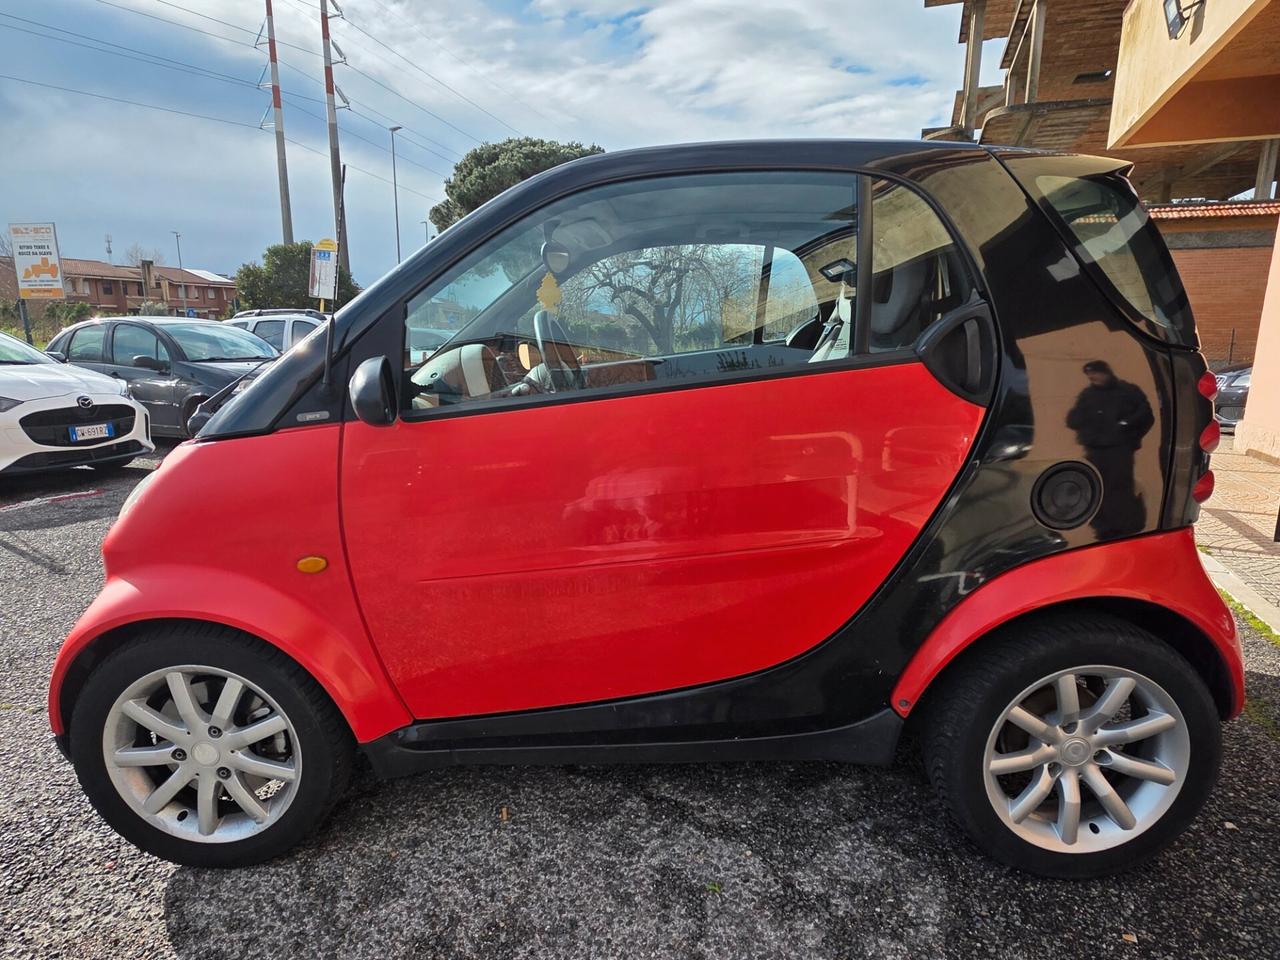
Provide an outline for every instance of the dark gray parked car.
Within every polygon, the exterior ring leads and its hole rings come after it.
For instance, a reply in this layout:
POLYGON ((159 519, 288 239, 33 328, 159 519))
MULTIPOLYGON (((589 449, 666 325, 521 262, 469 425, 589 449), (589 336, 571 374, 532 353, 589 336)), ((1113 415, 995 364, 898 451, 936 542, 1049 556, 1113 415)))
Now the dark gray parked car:
POLYGON ((1251 383, 1252 364, 1229 367, 1216 373, 1218 392, 1215 402, 1215 415, 1222 427, 1233 429, 1243 416, 1251 383))
POLYGON ((256 335, 220 322, 158 317, 95 318, 64 329, 50 343, 46 352, 58 359, 127 381, 129 393, 150 411, 153 435, 188 437, 187 422, 199 404, 241 376, 279 355, 275 348, 256 335))

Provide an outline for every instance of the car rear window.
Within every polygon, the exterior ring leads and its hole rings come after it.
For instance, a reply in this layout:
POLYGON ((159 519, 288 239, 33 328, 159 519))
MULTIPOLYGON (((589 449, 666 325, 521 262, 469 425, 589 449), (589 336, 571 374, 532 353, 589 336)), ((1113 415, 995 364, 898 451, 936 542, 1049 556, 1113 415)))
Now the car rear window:
POLYGON ((1168 341, 1185 345, 1195 345, 1194 323, 1187 296, 1162 236, 1126 180, 1118 176, 1078 177, 1042 174, 1035 176, 1037 190, 1059 216, 1077 242, 1076 251, 1087 264, 1097 269, 1115 297, 1147 323, 1147 330, 1168 341))

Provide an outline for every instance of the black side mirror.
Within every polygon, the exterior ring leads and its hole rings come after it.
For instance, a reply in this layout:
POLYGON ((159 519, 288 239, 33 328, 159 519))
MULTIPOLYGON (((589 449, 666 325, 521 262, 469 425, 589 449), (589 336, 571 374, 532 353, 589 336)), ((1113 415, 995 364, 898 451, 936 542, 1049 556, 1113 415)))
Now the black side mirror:
POLYGON ((46 355, 60 363, 66 363, 67 361, 66 355, 58 351, 46 351, 46 355))
POLYGON ((208 421, 212 418, 212 413, 205 408, 210 401, 207 400, 198 405, 196 409, 188 419, 186 425, 187 435, 194 438, 208 421))
POLYGON ((397 403, 391 364, 385 356, 376 356, 363 361, 356 369, 349 382, 349 397, 356 416, 362 421, 373 426, 387 426, 395 422, 397 410, 397 403))
POLYGON ((138 355, 133 357, 131 362, 133 366, 160 372, 166 368, 166 364, 162 361, 154 357, 143 355, 138 355))

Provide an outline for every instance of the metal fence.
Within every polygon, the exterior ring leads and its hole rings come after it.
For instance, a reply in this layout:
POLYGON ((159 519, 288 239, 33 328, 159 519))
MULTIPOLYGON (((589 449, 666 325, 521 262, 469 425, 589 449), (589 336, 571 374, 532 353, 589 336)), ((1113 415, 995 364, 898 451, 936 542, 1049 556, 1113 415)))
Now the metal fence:
POLYGON ((1201 350, 1205 357, 1211 371, 1218 372, 1228 368, 1252 363, 1255 348, 1252 341, 1241 342, 1237 335, 1236 329, 1232 328, 1225 337, 1219 334, 1209 338, 1201 337, 1201 350))

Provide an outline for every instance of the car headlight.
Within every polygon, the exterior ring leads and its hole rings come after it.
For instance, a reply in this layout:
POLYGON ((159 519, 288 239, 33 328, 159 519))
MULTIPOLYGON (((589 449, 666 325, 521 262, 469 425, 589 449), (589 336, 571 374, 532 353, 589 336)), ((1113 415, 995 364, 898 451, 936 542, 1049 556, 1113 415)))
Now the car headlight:
POLYGON ((21 404, 23 401, 4 397, 0 397, 0 413, 6 412, 21 404))

